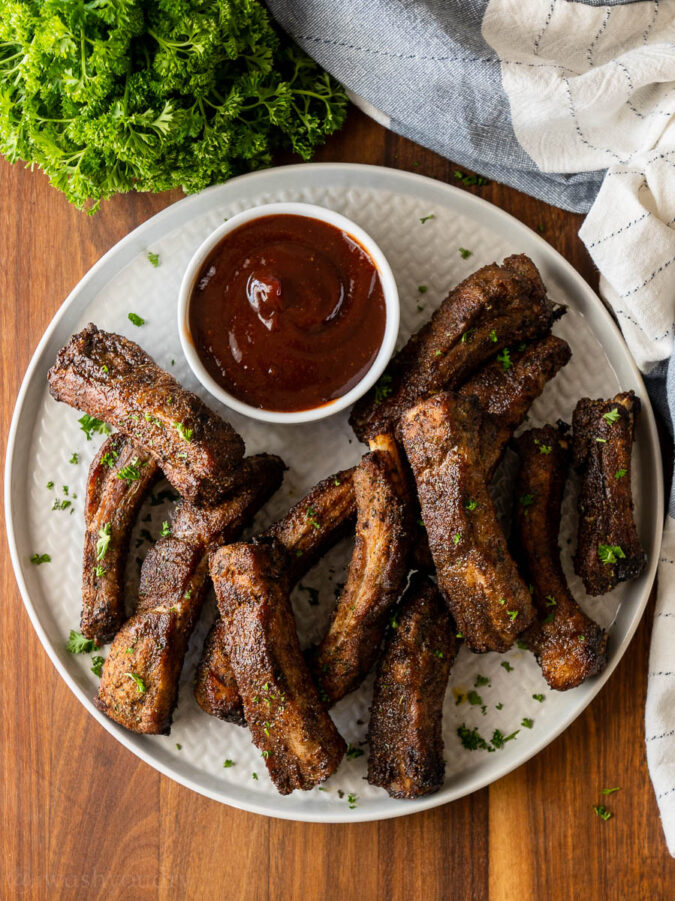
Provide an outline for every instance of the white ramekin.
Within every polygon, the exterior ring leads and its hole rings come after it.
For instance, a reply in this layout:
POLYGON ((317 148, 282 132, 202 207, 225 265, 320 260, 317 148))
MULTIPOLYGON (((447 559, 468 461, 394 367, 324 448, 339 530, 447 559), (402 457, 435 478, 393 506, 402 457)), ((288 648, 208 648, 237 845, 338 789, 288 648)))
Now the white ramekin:
POLYGON ((359 226, 344 216, 331 210, 310 203, 282 202, 258 206, 234 215, 215 230, 199 247, 189 262, 180 287, 178 306, 178 331, 183 352, 190 367, 201 384, 219 401, 237 412, 262 421, 284 424, 294 424, 315 421, 329 416, 351 405, 373 386, 384 370, 393 353, 398 333, 400 314, 398 291, 390 265, 375 241, 359 226), (361 380, 344 395, 318 407, 302 411, 280 412, 254 407, 236 398, 218 385, 205 368, 197 353, 189 325, 189 306, 194 284, 208 255, 221 240, 240 226, 255 219, 271 215, 297 215, 319 220, 339 228, 357 241, 372 260, 379 274, 384 296, 386 317, 383 339, 377 356, 361 380))

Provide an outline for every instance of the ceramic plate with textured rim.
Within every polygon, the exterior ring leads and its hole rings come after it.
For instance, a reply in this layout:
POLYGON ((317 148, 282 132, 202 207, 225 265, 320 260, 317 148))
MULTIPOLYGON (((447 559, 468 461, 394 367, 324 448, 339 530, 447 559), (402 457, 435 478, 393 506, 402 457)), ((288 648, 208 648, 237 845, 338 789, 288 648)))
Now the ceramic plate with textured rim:
MULTIPOLYGON (((24 603, 39 637, 63 679, 90 713, 126 747, 163 774, 213 799, 254 812, 296 820, 334 822, 377 820, 415 812, 451 801, 491 783, 533 756, 560 734, 597 694, 623 655, 644 611, 657 566, 663 507, 661 467, 654 419, 642 380, 614 322, 590 287, 544 240, 509 215, 471 194, 415 174, 361 165, 317 164, 272 169, 239 178, 174 204, 129 234, 95 265, 64 302, 40 342, 21 387, 9 437, 6 465, 6 519, 11 556, 24 603), (62 344, 88 321, 132 337, 185 384, 205 397, 181 356, 175 316, 179 282, 192 251, 223 219, 254 204, 295 199, 335 208, 362 225, 380 245, 392 264, 401 296, 401 342, 426 319, 452 286, 479 266, 514 252, 526 252, 537 262, 553 299, 567 303, 570 311, 554 330, 572 344, 573 358, 531 409, 531 425, 569 417, 579 396, 610 396, 620 389, 634 389, 643 402, 634 454, 636 516, 649 563, 642 577, 602 598, 587 599, 569 564, 575 525, 574 484, 570 481, 564 502, 561 546, 571 588, 584 608, 609 629, 609 661, 606 672, 570 693, 549 692, 531 655, 523 650, 477 656, 462 649, 453 668, 444 713, 446 780, 440 792, 416 801, 396 801, 364 782, 367 754, 365 740, 372 679, 333 709, 339 729, 356 750, 321 790, 279 797, 246 730, 214 720, 200 712, 189 689, 213 607, 208 606, 189 649, 171 736, 139 736, 128 733, 98 712, 91 702, 97 684, 88 655, 72 656, 65 651, 66 634, 79 623, 80 558, 83 530, 82 502, 88 464, 101 438, 89 442, 77 424, 78 413, 48 397, 45 374, 62 344), (518 735, 496 753, 464 750, 456 733, 462 722, 490 738, 494 729, 518 735), (50 553, 53 562, 37 567, 29 562, 32 553, 50 553), (63 485, 68 485, 70 508, 51 510, 54 500, 65 498, 63 485), (144 317, 147 325, 137 328, 128 320, 129 311, 144 317), (160 254, 156 269, 147 260, 148 250, 160 254), (481 695, 479 704, 466 700, 471 688, 481 695), (467 260, 459 253, 460 246, 472 252, 467 260), (358 798, 352 807, 346 799, 351 792, 358 798)), ((282 454, 290 468, 282 489, 256 520, 259 528, 278 516, 321 477, 357 461, 363 450, 349 430, 346 414, 302 426, 271 426, 220 410, 245 437, 249 454, 263 450, 282 454)), ((345 542, 305 579, 292 598, 303 644, 316 641, 325 625, 350 547, 345 542)), ((150 536, 156 537, 169 508, 158 494, 143 510, 134 535, 128 570, 128 596, 134 597, 138 568, 150 536)), ((507 510, 513 461, 507 457, 495 486, 499 509, 507 510)))

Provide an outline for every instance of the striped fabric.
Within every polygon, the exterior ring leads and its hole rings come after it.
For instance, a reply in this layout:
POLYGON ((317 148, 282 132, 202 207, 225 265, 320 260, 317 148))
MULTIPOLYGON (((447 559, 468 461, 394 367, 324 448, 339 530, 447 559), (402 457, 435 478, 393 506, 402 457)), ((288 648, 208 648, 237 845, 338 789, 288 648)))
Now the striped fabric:
MULTIPOLYGON (((395 131, 478 172, 568 210, 588 213, 579 234, 599 269, 601 295, 612 307, 638 364, 648 376, 648 386, 671 431, 675 408, 675 364, 672 360, 675 311, 675 0, 416 0, 266 0, 279 23, 308 52, 356 94, 374 106, 395 131)), ((671 854, 675 855, 675 496, 665 526, 651 654, 646 720, 648 762, 671 854)))

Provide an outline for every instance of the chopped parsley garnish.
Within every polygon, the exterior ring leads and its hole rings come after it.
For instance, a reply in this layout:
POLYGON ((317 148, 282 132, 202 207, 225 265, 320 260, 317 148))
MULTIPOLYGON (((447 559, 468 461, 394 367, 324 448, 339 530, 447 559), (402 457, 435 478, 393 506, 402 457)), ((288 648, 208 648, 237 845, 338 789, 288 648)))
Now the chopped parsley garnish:
POLYGON ((456 547, 459 543, 461 538, 460 533, 456 533, 453 537, 453 541, 456 547))
POLYGON ((306 586, 301 583, 298 587, 300 591, 306 592, 308 596, 308 603, 312 606, 317 606, 319 603, 319 593, 318 589, 310 586, 306 586))
POLYGON ((348 744, 346 751, 346 757, 349 759, 355 759, 363 756, 364 752, 361 748, 355 747, 351 744, 348 744))
POLYGON ((524 507, 528 507, 532 505, 535 497, 531 494, 524 494, 519 497, 519 504, 524 507))
POLYGON ((390 620, 390 626, 395 629, 398 628, 399 624, 398 615, 397 611, 395 611, 390 620))
POLYGON ((620 790, 620 787, 614 787, 612 788, 603 788, 602 790, 602 794, 604 795, 608 795, 616 792, 620 790))
POLYGON ((175 746, 178 751, 182 750, 182 746, 180 743, 176 743, 176 745, 175 746))
POLYGON ((498 340, 498 338, 495 330, 493 329, 492 329, 489 336, 491 341, 495 344, 498 340))
POLYGON ((476 691, 472 689, 467 694, 467 699, 471 705, 475 706, 479 706, 483 704, 483 699, 476 691))
POLYGON ((598 443, 605 444, 607 443, 607 439, 599 437, 598 437, 594 440, 598 443))
POLYGON ((521 722, 521 726, 526 727, 524 728, 532 729, 534 723, 533 719, 529 718, 524 718, 521 722))
POLYGON ((128 672, 124 674, 135 682, 138 692, 143 694, 147 689, 145 684, 143 680, 140 676, 132 672, 128 672))
POLYGON ((235 765, 233 760, 227 758, 224 762, 223 767, 226 768, 230 768, 235 765))
POLYGON ((527 644, 524 640, 520 639, 517 639, 516 644, 518 648, 524 650, 528 650, 529 648, 527 644))
POLYGON ((458 248, 461 258, 463 259, 467 259, 472 256, 472 251, 462 247, 458 248))
POLYGON ((627 469, 623 468, 621 468, 615 472, 614 478, 616 479, 620 479, 624 477, 627 473, 627 469))
POLYGON ((611 410, 603 414, 601 417, 611 424, 616 423, 620 418, 620 413, 616 407, 611 410))
POLYGON ((186 428, 182 422, 176 422, 174 426, 181 438, 187 442, 191 441, 193 433, 193 429, 186 428))
POLYGON ((441 355, 441 350, 436 350, 435 352, 435 356, 437 357, 441 355))
POLYGON ((474 330, 475 329, 471 328, 462 333, 461 339, 461 343, 469 343, 471 340, 474 330))
POLYGON ((155 269, 159 266, 160 260, 159 254, 152 252, 148 252, 147 257, 148 260, 155 269))
POLYGON ((426 285, 419 285, 417 291, 421 294, 425 294, 428 290, 428 286, 426 285))
POLYGON ((508 672, 510 672, 514 669, 512 665, 507 661, 502 661, 500 665, 508 672))
POLYGON ((53 504, 51 509, 54 511, 57 510, 65 510, 71 507, 71 501, 66 499, 56 499, 53 504))
POLYGON ((618 559, 625 559, 625 554, 621 547, 617 545, 606 545, 600 544, 598 547, 598 556, 601 562, 606 565, 616 563, 618 559))
POLYGON ((520 730, 517 730, 506 737, 499 729, 494 730, 492 737, 489 742, 479 734, 477 728, 470 729, 464 724, 457 728, 457 733, 463 746, 468 750, 483 750, 492 752, 503 747, 505 743, 515 738, 520 730))
POLYGON ((87 440, 91 440, 93 433, 104 434, 110 434, 111 429, 107 424, 100 420, 87 414, 85 414, 78 419, 82 431, 86 434, 87 440))
POLYGON ((75 465, 79 463, 79 457, 78 453, 73 453, 69 461, 69 463, 75 465))
POLYGON ((476 500, 472 498, 470 498, 466 503, 464 508, 468 511, 472 511, 476 509, 478 505, 476 500))
POLYGON ((420 222, 423 224, 427 221, 435 218, 435 214, 430 214, 428 215, 420 218, 420 222))
POLYGON ((520 611, 516 610, 509 610, 511 611, 507 611, 507 615, 513 623, 517 617, 520 611))
POLYGON ((318 530, 322 527, 316 516, 316 510, 311 506, 307 508, 306 515, 307 519, 314 529, 318 530))
POLYGON ((504 347, 497 356, 497 360, 501 363, 504 371, 507 371, 512 365, 509 349, 504 347))
POLYGON ((480 186, 489 185, 490 181, 484 177, 474 174, 464 173, 463 171, 456 169, 453 174, 455 179, 459 180, 464 186, 473 186, 475 185, 480 186))
POLYGON ((92 661, 91 672, 99 677, 102 675, 102 670, 105 660, 106 659, 99 655, 92 656, 92 661))
POLYGON ((495 748, 502 748, 505 743, 511 740, 515 739, 520 730, 517 730, 507 736, 504 736, 500 729, 496 729, 493 734, 491 741, 495 748))
POLYGON ((107 521, 98 532, 98 539, 96 545, 96 557, 97 561, 102 560, 107 552, 111 538, 111 523, 107 521))
POLYGON ((461 639, 461 638, 465 637, 463 635, 463 632, 459 631, 456 633, 456 637, 461 639))
POLYGON ((262 758, 266 760, 269 758, 271 752, 268 750, 262 750, 261 753, 262 758))
POLYGON ((67 652, 75 654, 88 653, 99 648, 94 639, 87 639, 80 633, 74 630, 70 630, 69 636, 66 646, 67 652))
POLYGON ((474 685, 476 687, 480 687, 485 685, 489 685, 490 681, 489 677, 484 676, 480 674, 477 674, 474 685))
POLYGON ((442 651, 440 650, 435 650, 434 653, 439 659, 443 659, 444 657, 444 655, 442 651))
POLYGON ((46 485, 47 489, 49 490, 53 489, 54 485, 54 482, 52 481, 48 481, 46 485))
POLYGON ((593 805, 593 809, 597 816, 599 817, 604 821, 608 820, 614 815, 603 805, 593 805))
POLYGON ((556 600, 555 600, 554 596, 549 594, 545 598, 545 605, 548 607, 556 606, 557 604, 556 600))
POLYGON ((135 326, 139 327, 145 324, 145 319, 132 312, 128 313, 128 318, 135 326))
POLYGON ((392 380, 391 375, 384 373, 375 385, 375 404, 378 405, 382 403, 392 392, 391 384, 392 380))
POLYGON ((545 455, 549 455, 552 451, 552 445, 547 445, 542 442, 535 440, 535 444, 538 448, 540 453, 545 455))
POLYGON ((545 696, 543 694, 539 693, 540 694, 534 694, 533 693, 532 698, 541 703, 545 700, 545 696))
POLYGON ((252 772, 252 779, 257 781, 258 780, 258 776, 257 772, 252 772))
POLYGON ((167 537, 171 535, 171 529, 168 521, 163 521, 162 526, 160 533, 160 537, 167 537))
POLYGON ((581 634, 579 635, 578 636, 578 640, 583 643, 584 641, 585 643, 585 635, 581 634))
POLYGON ((113 468, 119 456, 118 452, 114 450, 110 450, 105 453, 101 459, 101 463, 108 466, 109 468, 113 468))
POLYGON ((348 804, 350 809, 354 809, 356 806, 357 797, 359 797, 354 793, 348 793, 347 798, 348 804))
POLYGON ((496 705, 496 709, 499 710, 503 709, 503 705, 504 706, 502 702, 500 702, 496 705))
POLYGON ((51 562, 51 558, 49 554, 41 554, 33 553, 30 559, 30 562, 35 565, 39 565, 51 562))
POLYGON ((542 620, 543 624, 551 623, 554 619, 554 612, 552 611, 542 620))
POLYGON ((139 464, 138 458, 136 456, 132 461, 120 470, 117 474, 117 478, 126 480, 130 482, 135 481, 140 479, 140 472, 141 468, 144 464, 143 463, 139 464))
POLYGON ((101 578, 105 573, 106 571, 105 567, 101 566, 102 565, 97 565, 95 568, 95 574, 97 578, 101 578))

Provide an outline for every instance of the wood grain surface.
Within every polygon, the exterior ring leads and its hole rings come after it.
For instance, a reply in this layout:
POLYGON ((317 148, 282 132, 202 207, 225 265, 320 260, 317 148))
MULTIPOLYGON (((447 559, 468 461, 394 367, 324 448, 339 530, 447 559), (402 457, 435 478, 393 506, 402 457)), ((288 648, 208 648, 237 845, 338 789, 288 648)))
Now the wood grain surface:
MULTIPOLYGON (((164 778, 121 746, 87 714, 58 676, 33 631, 19 595, 3 537, 0 709, 1 824, 0 831, 0 898, 215 899, 491 899, 647 899, 657 901, 675 898, 675 864, 668 854, 645 761, 644 712, 653 599, 629 649, 603 692, 567 731, 537 757, 497 783, 466 798, 427 812, 379 823, 336 825, 297 824, 240 812, 202 797, 164 778), (607 802, 616 815, 605 823, 592 812, 604 786, 622 786, 607 802)), ((94 262, 130 230, 180 197, 180 193, 121 196, 109 202, 92 218, 70 207, 41 174, 0 162, 0 331, 1 335, 0 414, 4 445, 22 377, 42 333, 62 301, 94 262)), ((326 145, 316 159, 379 164, 418 172, 456 184, 454 164, 389 133, 352 110, 346 128, 326 145)), ((595 287, 598 278, 577 234, 582 219, 495 183, 470 189, 535 228, 595 287)))

